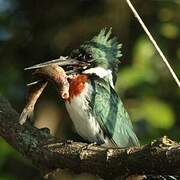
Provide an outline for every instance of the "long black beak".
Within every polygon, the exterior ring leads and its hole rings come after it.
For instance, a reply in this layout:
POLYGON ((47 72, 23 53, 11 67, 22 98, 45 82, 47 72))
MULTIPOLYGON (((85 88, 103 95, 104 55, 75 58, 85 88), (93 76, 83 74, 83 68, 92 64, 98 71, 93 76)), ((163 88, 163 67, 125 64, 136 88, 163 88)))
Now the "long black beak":
POLYGON ((60 58, 49 61, 47 61, 43 63, 37 64, 26 68, 23 70, 29 70, 41 68, 49 65, 55 64, 61 66, 71 66, 75 65, 80 66, 85 66, 85 65, 82 61, 78 61, 78 60, 67 57, 60 56, 60 58))

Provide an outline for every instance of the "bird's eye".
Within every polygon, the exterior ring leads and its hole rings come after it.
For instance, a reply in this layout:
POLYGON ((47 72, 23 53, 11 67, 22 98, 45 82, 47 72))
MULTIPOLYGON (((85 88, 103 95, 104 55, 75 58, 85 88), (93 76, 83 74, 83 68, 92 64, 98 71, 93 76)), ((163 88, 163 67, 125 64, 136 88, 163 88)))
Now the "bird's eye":
POLYGON ((88 60, 92 59, 92 55, 87 53, 83 55, 83 59, 86 61, 90 61, 88 60))
POLYGON ((92 59, 92 55, 86 52, 85 50, 81 49, 80 50, 77 58, 81 61, 87 62, 92 59))
POLYGON ((79 48, 81 49, 74 50, 71 56, 72 58, 76 58, 80 61, 89 62, 91 62, 92 58, 92 55, 91 54, 87 52, 83 49, 79 48))

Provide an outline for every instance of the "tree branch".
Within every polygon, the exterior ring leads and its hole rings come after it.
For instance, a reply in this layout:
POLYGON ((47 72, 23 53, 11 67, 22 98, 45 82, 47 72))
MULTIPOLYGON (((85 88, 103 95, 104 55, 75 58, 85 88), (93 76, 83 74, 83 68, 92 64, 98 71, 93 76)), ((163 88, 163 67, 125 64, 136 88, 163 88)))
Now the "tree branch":
POLYGON ((166 137, 156 140, 149 144, 144 146, 125 149, 119 149, 121 148, 114 149, 110 148, 108 149, 104 147, 93 145, 88 145, 84 143, 68 141, 69 142, 62 142, 51 136, 48 129, 38 129, 27 123, 21 126, 18 122, 19 114, 14 110, 6 99, 0 97, 0 135, 10 144, 25 157, 32 161, 35 166, 39 168, 41 172, 46 173, 51 172, 59 168, 62 169, 69 169, 76 173, 80 173, 85 172, 101 176, 99 177, 113 178, 124 175, 144 174, 163 175, 180 175, 180 144, 171 140, 166 137))

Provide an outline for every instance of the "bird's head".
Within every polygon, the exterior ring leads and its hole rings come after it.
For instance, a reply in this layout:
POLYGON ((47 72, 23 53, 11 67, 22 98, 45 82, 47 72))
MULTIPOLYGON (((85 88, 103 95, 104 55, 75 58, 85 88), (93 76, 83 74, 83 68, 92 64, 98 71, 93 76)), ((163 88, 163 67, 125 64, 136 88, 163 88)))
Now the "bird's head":
POLYGON ((119 44, 116 37, 112 38, 110 38, 111 33, 111 29, 107 30, 106 28, 102 29, 98 35, 93 37, 90 41, 87 41, 81 45, 79 49, 74 50, 71 55, 72 58, 75 58, 88 64, 87 65, 87 66, 83 73, 90 74, 95 74, 100 77, 106 76, 107 73, 111 73, 112 71, 113 76, 117 73, 119 62, 120 64, 121 51, 120 52, 121 46, 121 44, 119 44))
POLYGON ((117 69, 118 71, 118 65, 120 62, 121 53, 120 48, 121 50, 121 44, 119 44, 116 37, 112 38, 110 38, 111 33, 111 29, 107 30, 106 28, 102 29, 98 35, 93 37, 90 41, 87 41, 81 45, 79 49, 72 51, 71 55, 66 57, 60 56, 60 58, 49 61, 31 66, 32 67, 25 68, 25 70, 37 69, 40 68, 54 64, 56 64, 63 67, 67 74, 80 73, 97 75, 101 78, 103 78, 108 75, 112 76, 113 83, 115 83, 116 79, 117 69))

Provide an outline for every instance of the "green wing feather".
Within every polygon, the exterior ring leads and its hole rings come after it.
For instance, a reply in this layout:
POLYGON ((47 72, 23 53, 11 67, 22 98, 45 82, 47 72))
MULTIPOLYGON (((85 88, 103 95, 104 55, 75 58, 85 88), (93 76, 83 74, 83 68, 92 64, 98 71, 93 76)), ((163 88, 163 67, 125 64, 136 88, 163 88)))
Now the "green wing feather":
POLYGON ((94 89, 93 90, 93 94, 92 99, 90 103, 90 105, 96 118, 106 135, 109 139, 111 143, 119 147, 124 147, 139 146, 139 142, 133 130, 132 124, 128 114, 124 108, 124 107, 116 92, 106 80, 98 78, 96 81, 92 80, 91 82, 94 89))

